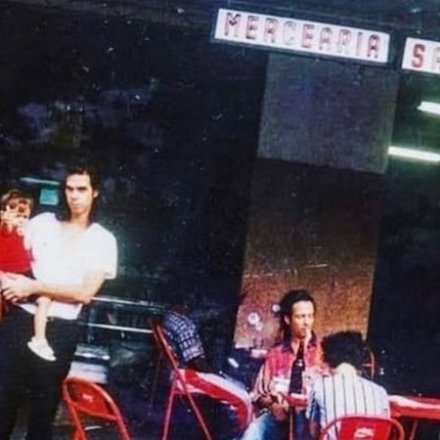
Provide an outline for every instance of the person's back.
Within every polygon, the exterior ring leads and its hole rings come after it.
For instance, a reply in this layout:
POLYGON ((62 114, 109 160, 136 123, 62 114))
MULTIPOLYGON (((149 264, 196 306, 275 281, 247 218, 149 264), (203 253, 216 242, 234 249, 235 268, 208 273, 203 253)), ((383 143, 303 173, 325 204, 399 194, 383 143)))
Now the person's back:
POLYGON ((343 368, 342 370, 330 376, 320 377, 314 383, 311 397, 313 404, 310 409, 312 414, 319 409, 320 426, 323 427, 336 418, 345 415, 361 414, 366 415, 385 416, 389 416, 388 397, 384 388, 371 381, 359 376, 355 370, 351 371, 343 368))
POLYGON ((168 341, 172 348, 178 360, 180 367, 184 368, 188 367, 203 371, 209 371, 206 365, 204 350, 201 342, 197 328, 193 321, 181 310, 177 306, 166 312, 162 319, 162 326, 168 341))
POLYGON ((368 415, 385 417, 389 416, 389 405, 387 393, 384 388, 362 377, 359 372, 361 367, 364 350, 364 346, 360 332, 347 331, 333 334, 323 339, 322 344, 324 361, 329 365, 331 371, 330 375, 317 378, 314 383, 308 399, 308 405, 306 415, 310 422, 310 430, 313 436, 317 437, 320 430, 333 420, 344 415, 368 415))

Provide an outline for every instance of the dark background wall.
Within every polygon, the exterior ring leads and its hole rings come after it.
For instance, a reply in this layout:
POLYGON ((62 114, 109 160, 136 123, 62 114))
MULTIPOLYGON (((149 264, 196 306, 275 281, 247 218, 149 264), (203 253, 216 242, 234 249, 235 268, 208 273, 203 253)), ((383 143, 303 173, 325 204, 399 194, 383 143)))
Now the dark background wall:
MULTIPOLYGON (((140 21, 103 6, 84 12, 3 2, 0 7, 0 188, 19 184, 22 176, 56 179, 61 174, 66 158, 77 151, 91 152, 101 164, 105 176, 102 191, 102 222, 116 233, 121 251, 119 279, 107 286, 105 293, 129 298, 165 300, 176 281, 199 299, 199 306, 213 314, 213 333, 220 336, 220 350, 229 346, 240 294, 247 294, 239 315, 237 337, 247 344, 261 334, 248 326, 246 316, 256 302, 270 334, 276 325, 269 312, 270 305, 287 287, 304 286, 316 291, 325 313, 317 318, 319 331, 351 325, 367 331, 374 346, 388 354, 390 377, 399 377, 396 388, 404 389, 410 375, 419 384, 415 387, 429 389, 435 372, 422 369, 429 364, 434 370, 438 360, 430 357, 438 343, 437 297, 440 284, 438 277, 438 168, 391 160, 384 182, 386 147, 391 141, 435 148, 438 138, 438 122, 413 111, 422 97, 439 97, 438 77, 400 72, 396 49, 392 65, 385 67, 310 57, 271 55, 266 78, 267 51, 210 43, 210 18, 205 13, 202 27, 196 18, 173 9, 173 15, 149 8, 140 21), (367 316, 376 262, 371 315, 367 316), (384 207, 385 214, 379 231, 379 218, 384 207), (407 362, 407 347, 414 361, 407 362), (375 241, 379 232, 377 257, 375 241)), ((387 22, 421 26, 411 5, 408 17, 391 14, 387 22)), ((406 36, 404 28, 400 27, 399 48, 406 36)), ((376 20, 370 16, 366 28, 376 20)))
POLYGON ((231 336, 239 289, 248 203, 250 174, 257 146, 260 106, 264 81, 266 54, 239 48, 210 44, 208 30, 184 29, 93 14, 1 4, 0 9, 0 187, 19 185, 22 176, 58 179, 65 162, 72 153, 89 152, 100 163, 104 179, 101 195, 102 222, 117 235, 120 252, 119 275, 117 280, 108 284, 104 293, 134 299, 165 301, 176 283, 198 299, 197 303, 216 317, 226 342, 231 336))
POLYGON ((421 393, 429 395, 439 395, 440 389, 437 371, 440 360, 440 278, 439 274, 440 260, 440 213, 439 168, 437 164, 417 162, 395 158, 389 160, 384 195, 384 207, 379 236, 376 269, 375 273, 369 331, 370 342, 374 345, 383 369, 385 385, 394 392, 421 393))

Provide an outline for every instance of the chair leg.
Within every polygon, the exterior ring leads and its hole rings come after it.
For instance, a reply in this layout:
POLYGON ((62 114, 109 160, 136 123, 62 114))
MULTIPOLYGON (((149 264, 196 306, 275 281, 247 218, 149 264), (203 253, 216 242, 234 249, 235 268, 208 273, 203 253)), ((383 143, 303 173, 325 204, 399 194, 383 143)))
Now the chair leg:
POLYGON ((213 439, 210 433, 202 415, 197 406, 192 395, 188 393, 188 399, 190 403, 192 409, 195 415, 197 420, 199 423, 204 433, 207 440, 213 440, 213 439))
POLYGON ((162 440, 167 440, 168 438, 169 428, 174 401, 176 394, 175 385, 174 380, 171 385, 171 386, 169 394, 168 399, 165 416, 162 440))
POLYGON ((157 361, 156 362, 155 369, 150 397, 148 405, 147 414, 147 419, 150 419, 152 410, 155 402, 157 387, 161 370, 162 364, 163 354, 161 351, 158 355, 157 361))

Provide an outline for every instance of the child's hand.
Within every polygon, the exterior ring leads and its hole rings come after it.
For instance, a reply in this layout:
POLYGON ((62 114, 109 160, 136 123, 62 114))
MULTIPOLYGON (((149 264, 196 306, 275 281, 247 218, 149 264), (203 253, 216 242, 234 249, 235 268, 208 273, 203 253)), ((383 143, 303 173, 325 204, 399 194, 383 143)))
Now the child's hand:
POLYGON ((16 229, 18 233, 22 233, 24 228, 27 223, 29 219, 28 217, 22 214, 16 210, 6 208, 6 210, 1 211, 0 216, 1 222, 6 225, 9 231, 16 229))
POLYGON ((16 218, 16 213, 13 211, 6 209, 7 210, 2 210, 0 213, 0 219, 3 224, 5 224, 11 228, 9 229, 12 229, 14 225, 14 222, 16 218))
POLYGON ((287 416, 287 409, 285 405, 286 404, 276 402, 272 404, 271 409, 274 418, 278 421, 282 421, 286 420, 287 416))
POLYGON ((23 235, 24 233, 24 229, 28 221, 28 218, 21 216, 17 216, 13 221, 13 226, 16 230, 19 235, 23 235))
POLYGON ((256 402, 256 404, 259 409, 268 408, 271 406, 274 400, 273 401, 273 396, 272 396, 268 394, 264 394, 266 395, 261 395, 256 402))

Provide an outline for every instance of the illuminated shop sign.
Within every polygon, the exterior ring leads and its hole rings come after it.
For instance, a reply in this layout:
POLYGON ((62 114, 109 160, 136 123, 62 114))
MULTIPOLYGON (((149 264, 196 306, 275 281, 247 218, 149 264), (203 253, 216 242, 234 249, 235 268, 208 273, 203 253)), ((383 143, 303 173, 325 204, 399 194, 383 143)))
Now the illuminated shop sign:
POLYGON ((404 69, 429 73, 440 74, 440 42, 410 38, 406 39, 404 54, 402 62, 402 68, 404 69))
POLYGON ((343 26, 266 15, 233 10, 219 9, 215 28, 214 39, 234 43, 252 45, 268 48, 287 50, 294 52, 310 53, 334 57, 361 60, 376 63, 386 63, 388 59, 390 36, 385 33, 374 31, 343 26))

